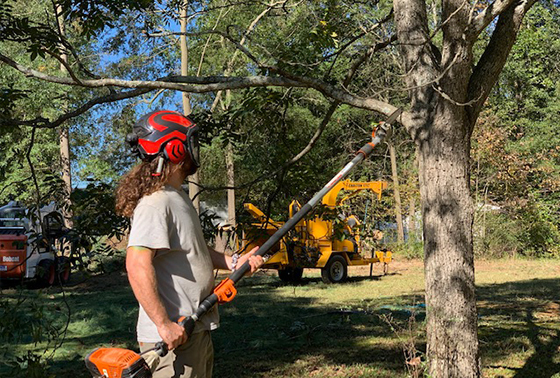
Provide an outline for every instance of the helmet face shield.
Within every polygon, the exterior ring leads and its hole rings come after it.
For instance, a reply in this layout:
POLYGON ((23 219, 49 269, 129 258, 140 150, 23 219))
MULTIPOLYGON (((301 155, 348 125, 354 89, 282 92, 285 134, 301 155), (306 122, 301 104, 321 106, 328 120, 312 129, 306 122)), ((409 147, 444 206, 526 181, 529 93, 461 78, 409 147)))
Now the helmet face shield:
POLYGON ((199 127, 195 123, 194 127, 190 128, 187 134, 187 148, 189 152, 191 158, 196 167, 200 167, 199 158, 199 127))

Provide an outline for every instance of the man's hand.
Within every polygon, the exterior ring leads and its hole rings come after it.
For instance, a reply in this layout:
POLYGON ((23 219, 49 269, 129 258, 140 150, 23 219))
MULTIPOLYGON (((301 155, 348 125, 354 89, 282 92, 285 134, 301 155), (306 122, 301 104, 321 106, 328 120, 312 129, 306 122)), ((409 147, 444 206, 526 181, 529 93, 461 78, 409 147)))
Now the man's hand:
POLYGON ((255 252, 260 248, 256 247, 249 252, 248 253, 241 256, 238 261, 237 266, 238 267, 242 266, 244 263, 248 261, 251 268, 250 272, 247 273, 246 276, 250 276, 251 275, 259 269, 264 263, 262 256, 254 256, 255 252))
POLYGON ((158 332, 161 337, 166 344, 169 350, 174 349, 187 342, 187 337, 185 329, 177 323, 169 321, 157 327, 158 332))

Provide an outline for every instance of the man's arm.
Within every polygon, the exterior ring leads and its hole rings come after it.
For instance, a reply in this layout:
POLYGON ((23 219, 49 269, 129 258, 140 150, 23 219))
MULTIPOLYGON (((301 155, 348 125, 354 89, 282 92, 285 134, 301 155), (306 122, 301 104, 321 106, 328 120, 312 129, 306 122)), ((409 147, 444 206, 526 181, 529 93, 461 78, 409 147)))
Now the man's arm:
POLYGON ((157 281, 153 264, 153 259, 155 255, 155 250, 142 247, 127 247, 126 263, 126 267, 128 274, 128 278, 136 298, 147 314, 157 327, 158 332, 170 350, 173 349, 186 342, 187 338, 184 328, 169 319, 167 312, 160 299, 157 288, 157 281))
MULTIPOLYGON (((232 257, 228 256, 223 253, 217 251, 209 246, 208 247, 214 268, 219 269, 232 270, 232 257)), ((247 253, 239 257, 237 267, 239 267, 247 261, 249 261, 251 268, 249 275, 253 273, 264 264, 263 260, 261 256, 254 256, 254 253, 259 249, 256 246, 254 249, 247 253)))
POLYGON ((212 248, 213 247, 208 246, 208 250, 209 250, 212 261, 212 262, 214 269, 218 269, 231 270, 232 259, 231 256, 228 256, 223 253, 219 252, 212 248))

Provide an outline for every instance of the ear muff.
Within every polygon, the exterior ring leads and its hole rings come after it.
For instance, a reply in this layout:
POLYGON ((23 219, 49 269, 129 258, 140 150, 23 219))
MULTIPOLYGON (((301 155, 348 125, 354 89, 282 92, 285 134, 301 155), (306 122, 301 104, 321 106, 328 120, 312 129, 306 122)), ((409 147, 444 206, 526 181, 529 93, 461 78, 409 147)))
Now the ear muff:
POLYGON ((180 140, 174 139, 166 143, 164 150, 164 154, 169 160, 171 162, 175 164, 179 164, 187 157, 188 153, 184 143, 180 140))

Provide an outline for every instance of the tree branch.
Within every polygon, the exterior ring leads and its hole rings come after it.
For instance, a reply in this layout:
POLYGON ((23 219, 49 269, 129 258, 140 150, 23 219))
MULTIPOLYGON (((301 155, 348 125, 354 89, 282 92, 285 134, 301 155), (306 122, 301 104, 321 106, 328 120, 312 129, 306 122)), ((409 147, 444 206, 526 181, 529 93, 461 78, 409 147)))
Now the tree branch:
POLYGON ((31 126, 35 128, 55 128, 59 126, 64 122, 70 119, 77 117, 90 109, 96 105, 114 102, 129 98, 136 97, 151 91, 151 89, 140 88, 130 91, 116 92, 109 95, 95 98, 89 101, 73 111, 64 114, 52 122, 45 118, 41 117, 26 121, 16 120, 3 120, 2 124, 13 126, 15 125, 26 126, 31 126))
MULTIPOLYGON (((249 35, 254 29, 258 23, 266 14, 272 10, 274 6, 278 4, 278 2, 270 5, 263 11, 251 22, 246 31, 245 31, 241 40, 240 43, 234 42, 238 50, 236 50, 231 58, 227 63, 227 66, 224 72, 224 76, 229 76, 233 71, 233 66, 239 52, 242 51, 246 55, 251 58, 248 54, 248 50, 245 49, 244 45, 249 35)), ((210 111, 213 112, 220 100, 222 96, 222 91, 219 91, 216 95, 214 100, 210 108, 210 111)), ((260 66, 260 63, 254 59, 253 60, 260 66)), ((279 3, 284 4, 287 0, 279 3)), ((233 42, 230 38, 229 40, 233 42)))
POLYGON ((480 13, 475 17, 472 20, 466 32, 466 36, 470 41, 474 41, 478 36, 493 20, 507 9, 514 3, 518 0, 496 0, 480 13))
POLYGON ((479 99, 469 110, 469 115, 472 122, 471 127, 474 127, 474 122, 482 108, 483 104, 497 80, 505 64, 525 15, 537 0, 526 0, 511 5, 500 15, 495 29, 489 43, 480 59, 471 76, 468 88, 468 98, 473 99, 477 98, 479 99))
MULTIPOLYGON (((312 88, 333 99, 359 108, 371 110, 385 115, 389 115, 398 108, 388 103, 371 98, 364 98, 353 95, 342 89, 337 88, 323 81, 313 78, 290 75, 290 77, 272 76, 231 77, 217 76, 202 77, 190 76, 169 76, 154 81, 124 80, 108 78, 93 80, 81 80, 81 84, 76 83, 72 78, 48 75, 24 66, 0 53, 0 60, 28 77, 34 78, 58 84, 91 88, 111 87, 134 88, 147 90, 162 89, 175 90, 196 93, 214 92, 219 90, 274 86, 281 87, 289 87, 312 88)), ((406 127, 411 119, 409 114, 403 112, 400 121, 406 127)))

